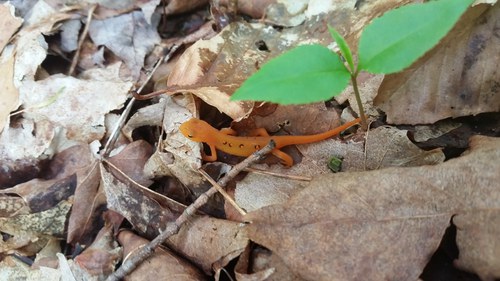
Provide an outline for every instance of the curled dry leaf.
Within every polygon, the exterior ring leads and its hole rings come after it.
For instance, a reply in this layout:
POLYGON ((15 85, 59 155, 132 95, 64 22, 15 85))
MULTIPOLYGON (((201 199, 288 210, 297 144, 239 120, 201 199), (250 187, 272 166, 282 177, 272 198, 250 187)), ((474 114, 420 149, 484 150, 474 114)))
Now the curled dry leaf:
POLYGON ((483 3, 468 10, 449 34, 443 39, 441 43, 408 69, 400 73, 387 76, 379 89, 379 93, 374 102, 387 113, 387 122, 397 124, 426 124, 450 117, 473 115, 485 112, 495 112, 500 111, 500 98, 498 82, 500 78, 500 71, 498 67, 500 39, 496 34, 500 16, 500 5, 491 6, 483 3))
MULTIPOLYGON (((500 143, 498 139, 477 136, 469 153, 438 165, 409 168, 394 168, 365 172, 353 172, 322 176, 313 181, 309 187, 297 194, 284 204, 270 206, 248 214, 246 219, 252 222, 246 229, 251 240, 268 248, 278 255, 294 273, 307 280, 416 280, 428 259, 438 246, 442 236, 453 214, 466 214, 477 215, 485 211, 495 212, 497 217, 500 204, 499 176, 497 162, 500 155, 500 143)), ((489 224, 488 239, 497 239, 500 234, 499 224, 489 224)), ((473 234, 467 227, 464 232, 473 234)), ((496 260, 496 269, 500 266, 496 260)))
MULTIPOLYGON (((142 263, 129 275, 124 280, 184 280, 188 281, 195 280, 206 280, 203 274, 195 267, 187 261, 173 252, 165 248, 157 248, 152 256, 146 262, 142 263)), ((127 257, 141 247, 150 242, 149 241, 136 235, 132 232, 128 231, 121 231, 118 236, 118 240, 124 249, 123 253, 125 257, 127 257)))

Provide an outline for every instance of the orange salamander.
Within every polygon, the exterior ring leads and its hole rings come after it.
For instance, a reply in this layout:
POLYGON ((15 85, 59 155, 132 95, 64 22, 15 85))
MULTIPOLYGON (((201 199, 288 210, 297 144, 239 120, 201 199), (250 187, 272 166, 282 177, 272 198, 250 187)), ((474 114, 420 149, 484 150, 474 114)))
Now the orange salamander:
POLYGON ((193 141, 206 143, 210 149, 211 155, 203 155, 203 160, 208 161, 217 161, 216 149, 232 155, 241 156, 248 156, 266 146, 271 139, 275 142, 276 146, 271 153, 280 159, 285 166, 290 167, 293 163, 293 158, 279 149, 285 146, 300 144, 304 144, 321 141, 336 135, 352 126, 357 125, 360 121, 360 117, 354 120, 346 123, 338 127, 320 134, 301 136, 269 136, 266 130, 262 128, 254 130, 251 135, 247 137, 237 136, 235 131, 229 128, 223 129, 219 131, 206 122, 197 118, 193 118, 181 124, 180 129, 182 134, 193 141))

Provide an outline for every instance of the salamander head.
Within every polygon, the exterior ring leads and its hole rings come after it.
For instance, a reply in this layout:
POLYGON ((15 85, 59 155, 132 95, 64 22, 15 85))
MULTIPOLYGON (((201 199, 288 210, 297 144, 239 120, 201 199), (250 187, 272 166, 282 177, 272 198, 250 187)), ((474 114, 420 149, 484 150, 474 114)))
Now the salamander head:
POLYGON ((205 142, 209 138, 213 131, 218 131, 211 126, 211 125, 204 121, 196 118, 193 118, 181 124, 179 128, 180 132, 186 137, 194 141, 199 142, 205 142))

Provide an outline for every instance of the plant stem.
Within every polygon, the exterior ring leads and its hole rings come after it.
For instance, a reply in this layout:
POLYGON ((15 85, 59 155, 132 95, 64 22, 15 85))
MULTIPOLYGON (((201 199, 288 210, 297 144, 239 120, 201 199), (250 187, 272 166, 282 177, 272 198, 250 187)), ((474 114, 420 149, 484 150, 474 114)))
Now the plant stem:
POLYGON ((368 126, 364 110, 360 96, 357 83, 357 74, 359 73, 355 72, 357 73, 351 74, 351 79, 353 87, 354 92, 358 106, 361 120, 362 127, 365 132, 368 128, 368 126))

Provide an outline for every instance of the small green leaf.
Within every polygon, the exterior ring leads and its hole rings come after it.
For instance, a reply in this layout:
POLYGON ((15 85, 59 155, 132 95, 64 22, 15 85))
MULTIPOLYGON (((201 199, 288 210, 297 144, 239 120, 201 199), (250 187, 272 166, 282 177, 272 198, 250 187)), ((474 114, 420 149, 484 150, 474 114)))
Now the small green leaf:
POLYGON ((328 28, 331 35, 339 47, 343 57, 344 57, 348 64, 351 72, 354 73, 355 71, 354 64, 351 51, 347 43, 343 37, 332 27, 328 24, 328 28))
POLYGON ((364 29, 360 39, 359 48, 359 68, 374 73, 382 73, 387 74, 400 71, 409 66, 426 52, 438 43, 440 39, 446 35, 474 0, 438 0, 420 4, 412 4, 387 12, 381 17, 376 19, 364 29))
POLYGON ((303 45, 295 48, 271 60, 262 66, 262 68, 245 81, 239 89, 231 96, 231 100, 244 100, 265 101, 283 104, 296 104, 309 103, 327 100, 334 96, 339 94, 348 84, 350 77, 350 73, 337 55, 324 46, 318 45, 303 45))

